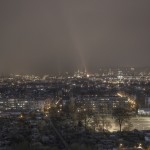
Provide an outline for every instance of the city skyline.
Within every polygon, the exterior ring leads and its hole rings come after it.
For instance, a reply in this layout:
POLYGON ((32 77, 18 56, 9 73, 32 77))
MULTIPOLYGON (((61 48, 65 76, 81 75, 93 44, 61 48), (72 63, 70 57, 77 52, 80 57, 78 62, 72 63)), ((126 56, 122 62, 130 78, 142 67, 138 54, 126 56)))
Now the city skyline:
POLYGON ((0 0, 0 150, 87 150, 150 150, 150 65, 149 61, 150 51, 150 0, 88 0, 0 0))

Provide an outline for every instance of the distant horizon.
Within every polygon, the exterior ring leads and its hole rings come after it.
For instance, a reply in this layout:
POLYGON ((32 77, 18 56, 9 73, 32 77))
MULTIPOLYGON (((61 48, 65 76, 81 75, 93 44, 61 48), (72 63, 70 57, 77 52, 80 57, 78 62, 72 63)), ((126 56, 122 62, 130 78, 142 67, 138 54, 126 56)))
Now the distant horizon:
MULTIPOLYGON (((84 72, 86 71, 84 69, 80 69, 81 68, 77 69, 71 70, 60 71, 62 72, 53 71, 49 71, 45 72, 47 71, 43 72, 45 71, 41 72, 12 72, 14 71, 10 72, 0 72, 0 76, 7 75, 12 75, 10 74, 15 75, 40 75, 38 76, 47 75, 56 75, 69 73, 70 74, 75 74, 73 73, 80 71, 80 72, 84 72)), ((146 66, 141 66, 137 67, 131 66, 118 66, 120 67, 114 66, 103 66, 99 67, 97 69, 91 70, 90 69, 86 70, 87 73, 93 74, 91 73, 97 73, 102 69, 108 69, 106 70, 113 69, 128 69, 128 70, 132 68, 134 68, 136 72, 137 71, 150 71, 150 67, 146 66)))

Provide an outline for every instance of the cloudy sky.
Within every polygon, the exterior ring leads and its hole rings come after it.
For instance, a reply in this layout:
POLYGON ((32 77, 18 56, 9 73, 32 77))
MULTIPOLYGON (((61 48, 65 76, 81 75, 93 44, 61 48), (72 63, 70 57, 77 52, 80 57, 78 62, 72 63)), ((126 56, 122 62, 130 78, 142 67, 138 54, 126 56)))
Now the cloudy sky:
POLYGON ((104 66, 150 66, 150 0, 0 0, 0 72, 46 72, 69 71, 74 69, 86 67, 89 70, 95 70, 99 67, 104 66))

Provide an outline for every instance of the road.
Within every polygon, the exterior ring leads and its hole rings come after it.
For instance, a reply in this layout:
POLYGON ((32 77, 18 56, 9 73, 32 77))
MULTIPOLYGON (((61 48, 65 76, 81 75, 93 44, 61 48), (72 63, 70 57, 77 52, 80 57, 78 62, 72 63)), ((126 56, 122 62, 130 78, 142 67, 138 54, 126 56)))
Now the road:
MULTIPOLYGON (((150 117, 144 117, 139 116, 131 118, 131 120, 130 120, 132 125, 131 130, 137 129, 138 130, 150 130, 150 117)), ((115 124, 113 119, 109 118, 110 122, 111 120, 112 128, 108 129, 112 132, 113 131, 118 131, 119 129, 119 127, 115 124)))
POLYGON ((68 145, 64 139, 59 132, 51 120, 52 119, 49 119, 49 123, 50 123, 55 132, 58 136, 64 145, 66 149, 67 150, 69 150, 69 146, 68 145))
POLYGON ((150 117, 142 117, 138 116, 133 118, 132 117, 131 121, 133 125, 133 129, 144 130, 150 130, 150 117))

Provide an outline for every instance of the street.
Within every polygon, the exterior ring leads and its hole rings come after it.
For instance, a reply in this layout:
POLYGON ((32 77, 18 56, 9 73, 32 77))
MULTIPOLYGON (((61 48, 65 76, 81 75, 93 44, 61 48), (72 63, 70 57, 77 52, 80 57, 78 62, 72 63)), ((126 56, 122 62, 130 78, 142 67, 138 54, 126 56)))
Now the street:
POLYGON ((150 130, 150 117, 144 117, 138 116, 131 119, 133 125, 132 129, 145 130, 150 130))

